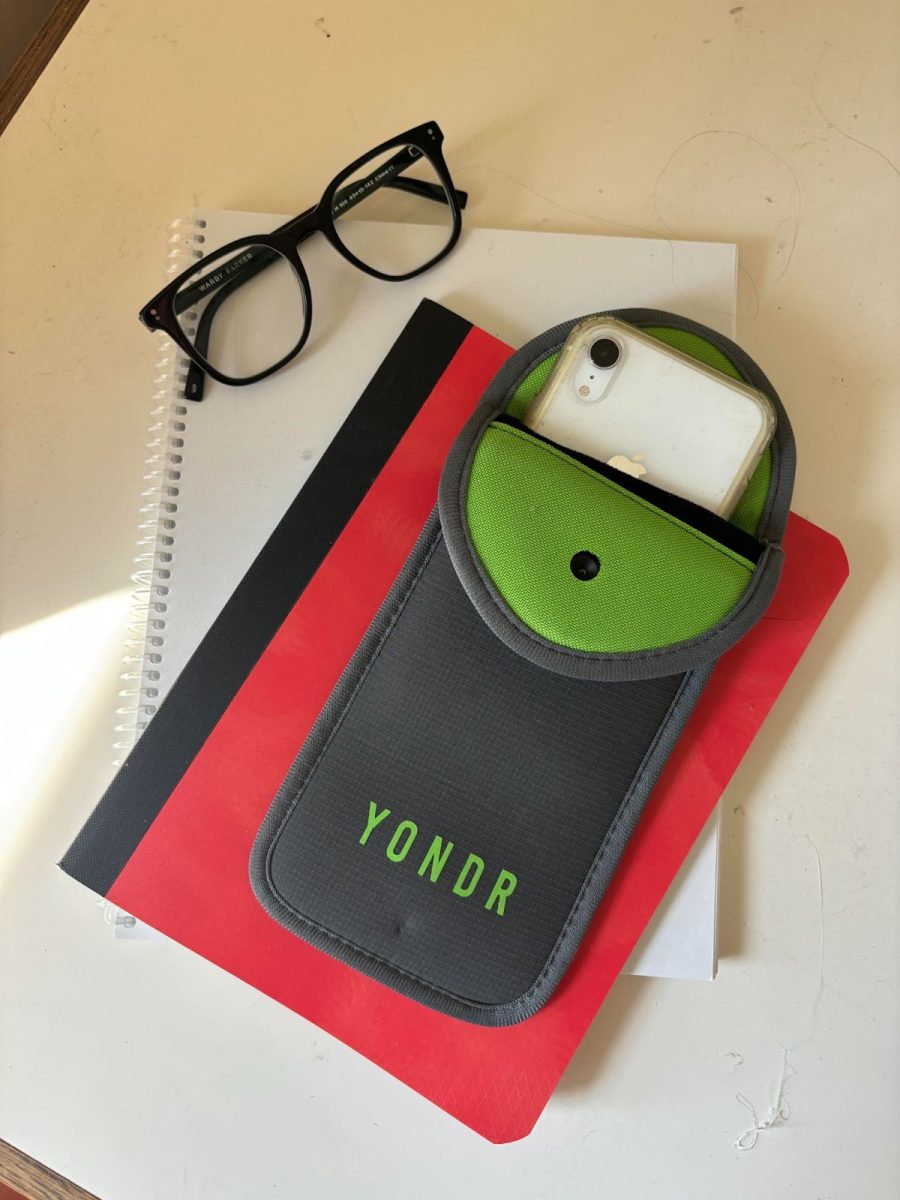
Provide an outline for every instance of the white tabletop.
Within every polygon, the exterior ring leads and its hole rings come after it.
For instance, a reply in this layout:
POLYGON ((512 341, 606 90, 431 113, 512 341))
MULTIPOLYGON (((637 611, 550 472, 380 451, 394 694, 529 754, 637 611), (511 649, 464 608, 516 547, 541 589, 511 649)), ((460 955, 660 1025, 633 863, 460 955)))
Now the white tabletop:
POLYGON ((107 1200, 284 1196, 485 1197, 887 1197, 898 1188, 898 739, 897 465, 898 90, 895 72, 900 9, 880 0, 623 5, 354 3, 223 5, 212 0, 92 0, 0 144, 3 343, 4 684, 8 698, 0 866, 0 1135, 107 1200), (450 168, 472 197, 467 217, 475 225, 735 240, 742 250, 739 339, 770 375, 789 407, 801 453, 794 507, 843 538, 853 575, 724 798, 720 976, 714 985, 621 979, 533 1134, 516 1145, 494 1148, 302 1020, 172 943, 113 940, 91 896, 53 866, 110 778, 110 738, 155 346, 134 317, 158 277, 167 221, 197 204, 278 212, 299 210, 343 164, 397 129, 434 117, 443 124, 450 168), (737 1092, 766 1117, 786 1056, 788 1116, 742 1153, 733 1141, 752 1121, 737 1092))

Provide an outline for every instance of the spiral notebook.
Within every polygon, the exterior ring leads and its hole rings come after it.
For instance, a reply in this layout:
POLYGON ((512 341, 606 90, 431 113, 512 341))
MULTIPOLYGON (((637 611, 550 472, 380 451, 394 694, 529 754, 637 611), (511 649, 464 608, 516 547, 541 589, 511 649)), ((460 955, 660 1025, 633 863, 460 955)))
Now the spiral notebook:
POLYGON ((443 306, 424 299, 415 309, 307 480, 247 570, 59 865, 70 877, 302 1017, 296 1035, 307 1038, 322 1030, 494 1143, 515 1140, 529 1133, 746 751, 847 575, 846 560, 835 537, 792 514, 785 539, 787 564, 770 611, 720 662, 641 817, 614 878, 561 985, 543 1008, 527 1021, 502 1029, 471 1025, 417 1004, 291 934, 265 911, 252 891, 247 870, 253 838, 285 773, 401 568, 434 504, 442 462, 474 403, 509 354, 507 345, 443 306))
MULTIPOLYGON (((542 330, 577 314, 637 304, 674 311, 734 336, 737 255, 735 245, 510 231, 467 229, 450 257, 423 276, 395 285, 372 279, 348 265, 321 237, 302 247, 315 307, 312 334, 301 356, 281 373, 248 388, 229 388, 210 381, 201 405, 178 399, 185 362, 166 345, 158 362, 135 576, 135 614, 127 653, 123 705, 118 713, 117 752, 123 759, 320 458, 419 301, 427 294, 514 347, 542 330)), ((635 974, 708 980, 715 975, 718 818, 714 813, 625 969, 635 974)), ((169 272, 175 274, 204 253, 233 239, 273 229, 286 217, 202 209, 173 227, 168 249, 169 272)), ((137 928, 121 914, 118 919, 121 931, 137 928)))

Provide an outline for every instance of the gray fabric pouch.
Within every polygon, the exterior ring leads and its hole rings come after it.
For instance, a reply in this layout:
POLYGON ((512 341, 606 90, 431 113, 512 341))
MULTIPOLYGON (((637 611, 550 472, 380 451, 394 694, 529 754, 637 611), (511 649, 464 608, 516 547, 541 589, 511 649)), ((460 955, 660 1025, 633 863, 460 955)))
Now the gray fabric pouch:
POLYGON ((515 420, 542 384, 575 321, 558 326, 521 348, 496 376, 446 459, 437 505, 399 577, 293 763, 256 838, 249 869, 256 897, 275 919, 306 941, 403 994, 446 1014, 482 1025, 511 1025, 537 1012, 558 985, 600 901, 655 782, 719 656, 760 619, 776 588, 796 460, 790 423, 774 389, 753 361, 727 338, 683 318, 650 309, 611 313, 765 391, 777 409, 775 438, 731 521, 544 442, 515 420), (595 578, 576 579, 572 559, 588 551, 600 565, 595 578))

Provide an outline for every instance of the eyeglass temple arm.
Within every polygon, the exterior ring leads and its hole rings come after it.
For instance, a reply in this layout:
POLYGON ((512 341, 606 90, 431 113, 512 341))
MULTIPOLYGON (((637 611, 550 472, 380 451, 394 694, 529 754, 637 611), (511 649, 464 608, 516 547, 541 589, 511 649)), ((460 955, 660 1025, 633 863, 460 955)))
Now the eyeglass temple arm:
MULTIPOLYGON (((375 189, 381 187, 393 187, 427 199, 446 204, 448 200, 445 188, 441 185, 419 180, 398 177, 402 171, 424 155, 415 146, 405 146, 390 159, 383 163, 366 177, 349 183, 335 193, 332 200, 332 216, 336 217, 357 204, 375 189)), ((468 193, 453 188, 459 208, 466 208, 468 193)))
POLYGON ((215 295, 228 294, 237 283, 251 279, 263 269, 279 258, 278 253, 265 247, 251 245, 240 251, 232 258, 211 270, 209 274, 178 293, 174 302, 174 310, 177 316, 190 308, 208 293, 217 276, 222 275, 224 280, 218 285, 215 295))
MULTIPOLYGON (((205 358, 207 354, 213 321, 219 309, 226 299, 238 288, 280 258, 278 253, 263 247, 252 247, 235 257, 253 256, 235 269, 233 275, 225 281, 211 298, 200 316, 193 339, 193 345, 196 352, 205 358)), ((206 375, 202 367, 192 360, 185 380, 184 397, 196 401, 202 401, 206 375)), ((175 302, 176 314, 183 312, 198 298, 197 294, 205 280, 179 295, 175 302)), ((227 269, 228 264, 224 264, 222 269, 227 269)))
MULTIPOLYGON (((414 179, 401 177, 390 181, 385 185, 440 203, 447 204, 447 194, 445 189, 442 185, 414 179)), ((465 209, 468 199, 468 192, 454 188, 453 191, 460 209, 465 209)))

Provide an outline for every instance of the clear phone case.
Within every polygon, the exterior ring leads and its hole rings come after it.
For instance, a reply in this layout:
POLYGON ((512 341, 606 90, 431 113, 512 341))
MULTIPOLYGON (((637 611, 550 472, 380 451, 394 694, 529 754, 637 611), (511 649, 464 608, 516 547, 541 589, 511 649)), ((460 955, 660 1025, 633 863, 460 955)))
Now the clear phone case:
POLYGON ((525 423, 536 432, 566 448, 583 453, 727 517, 733 511, 774 431, 773 407, 762 393, 684 354, 644 332, 612 318, 598 317, 581 322, 572 332, 546 384, 526 414, 525 423))

